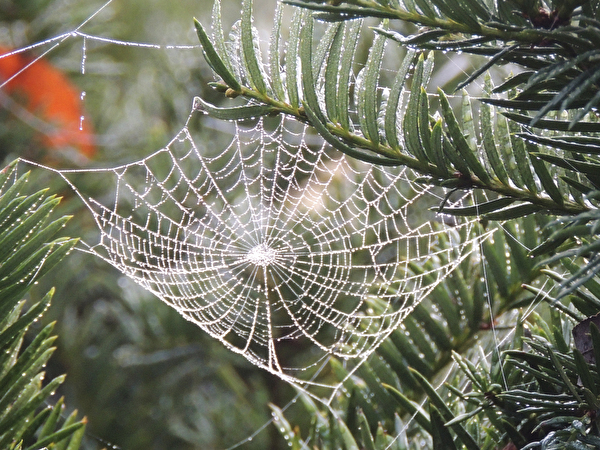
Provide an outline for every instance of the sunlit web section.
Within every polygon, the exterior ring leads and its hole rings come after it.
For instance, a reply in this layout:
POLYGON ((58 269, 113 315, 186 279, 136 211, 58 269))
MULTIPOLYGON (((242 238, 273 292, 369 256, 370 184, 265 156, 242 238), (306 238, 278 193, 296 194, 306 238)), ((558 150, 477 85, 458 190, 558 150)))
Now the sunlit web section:
MULTIPOLYGON (((283 118, 257 120, 251 125, 234 124, 235 136, 227 148, 218 148, 194 137, 187 125, 166 147, 139 162, 100 171, 106 183, 110 177, 116 184, 114 202, 108 205, 86 197, 70 182, 91 210, 101 233, 99 242, 88 249, 149 290, 219 341, 257 366, 300 386, 338 387, 341 380, 328 383, 323 370, 331 355, 344 359, 350 375, 426 295, 474 249, 470 222, 447 221, 428 210, 439 202, 439 193, 411 181, 414 175, 405 169, 362 165, 329 148, 305 126, 283 118)), ((73 172, 65 171, 60 174, 69 181, 73 172)))

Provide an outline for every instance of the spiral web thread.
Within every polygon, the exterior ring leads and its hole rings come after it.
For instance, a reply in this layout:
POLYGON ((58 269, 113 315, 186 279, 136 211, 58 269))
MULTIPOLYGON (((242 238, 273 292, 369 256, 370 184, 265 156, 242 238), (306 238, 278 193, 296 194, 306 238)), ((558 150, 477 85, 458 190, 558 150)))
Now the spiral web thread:
MULTIPOLYGON (((229 349, 244 356, 248 361, 303 389, 320 389, 319 397, 331 395, 345 381, 328 378, 327 362, 332 355, 345 362, 346 380, 427 294, 473 250, 484 236, 472 232, 474 220, 457 221, 428 210, 440 203, 442 192, 410 181, 415 177, 408 169, 373 166, 354 161, 327 146, 305 126, 286 119, 257 119, 252 125, 235 123, 234 138, 225 149, 209 145, 193 135, 187 124, 166 147, 138 162, 110 169, 97 170, 106 182, 111 175, 116 185, 113 204, 105 204, 80 192, 70 175, 79 171, 59 172, 88 206, 100 231, 100 241, 86 249, 104 260, 167 303, 229 349)), ((199 113, 197 100, 188 122, 199 113)))

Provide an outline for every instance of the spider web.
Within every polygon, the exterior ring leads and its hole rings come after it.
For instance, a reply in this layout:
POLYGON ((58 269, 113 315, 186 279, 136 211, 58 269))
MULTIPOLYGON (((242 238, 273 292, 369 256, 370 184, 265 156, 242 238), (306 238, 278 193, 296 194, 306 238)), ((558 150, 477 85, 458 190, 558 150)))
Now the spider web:
MULTIPOLYGON (((428 293, 476 247, 480 236, 472 232, 473 220, 444 219, 427 210, 439 202, 441 193, 411 181, 416 177, 407 169, 366 165, 331 149, 305 126, 286 118, 275 120, 258 119, 253 125, 234 123, 234 138, 225 149, 205 145, 186 127, 164 148, 142 160, 114 168, 92 172, 114 180, 115 194, 112 205, 84 196, 68 176, 82 171, 59 171, 90 209, 100 232, 99 243, 88 245, 87 251, 98 256, 138 283, 234 352, 242 355, 250 362, 302 388, 319 387, 338 389, 345 380, 319 381, 319 375, 332 355, 345 361, 350 374, 362 363, 428 293), (301 357, 293 357, 298 349, 304 350, 301 357), (450 241, 451 245, 440 245, 440 240, 450 241)), ((201 102, 197 99, 189 120, 199 113, 201 102)))

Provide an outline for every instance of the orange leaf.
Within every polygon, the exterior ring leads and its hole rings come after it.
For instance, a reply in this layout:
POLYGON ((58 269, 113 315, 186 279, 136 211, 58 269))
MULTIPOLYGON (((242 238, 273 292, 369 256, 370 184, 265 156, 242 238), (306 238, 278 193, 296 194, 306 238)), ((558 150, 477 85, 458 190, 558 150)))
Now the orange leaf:
MULTIPOLYGON (((43 59, 38 60, 32 63, 33 59, 19 53, 0 58, 0 80, 7 80, 22 70, 24 70, 2 88, 6 93, 18 95, 26 100, 25 108, 32 113, 36 114, 51 125, 50 131, 45 133, 42 138, 45 145, 56 149, 71 146, 76 148, 87 157, 93 157, 95 150, 93 139, 93 132, 86 122, 80 119, 84 116, 79 92, 62 72, 43 59)), ((9 53, 11 49, 0 46, 0 55, 9 53)))

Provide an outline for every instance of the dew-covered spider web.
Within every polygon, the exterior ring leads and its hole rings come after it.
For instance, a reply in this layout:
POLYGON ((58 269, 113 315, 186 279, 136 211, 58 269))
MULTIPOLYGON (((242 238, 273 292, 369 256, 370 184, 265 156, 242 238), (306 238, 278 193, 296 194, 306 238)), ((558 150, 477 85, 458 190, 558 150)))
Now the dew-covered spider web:
MULTIPOLYGON (((412 181, 416 176, 406 169, 370 165, 352 160, 327 146, 308 126, 284 118, 232 124, 235 130, 232 142, 223 148, 196 139, 187 125, 166 147, 137 162, 105 170, 93 170, 93 174, 114 185, 114 197, 109 204, 85 196, 69 178, 82 171, 59 171, 90 209, 100 232, 99 242, 87 244, 87 251, 101 258, 172 307, 225 346, 257 366, 303 388, 318 387, 336 389, 345 379, 329 383, 320 376, 332 355, 346 362, 349 377, 357 366, 368 357, 426 295, 475 249, 481 236, 471 232, 475 222, 444 217, 431 210, 441 201, 440 192, 412 181)), ((196 100, 190 121, 202 114, 200 101, 196 100)))

